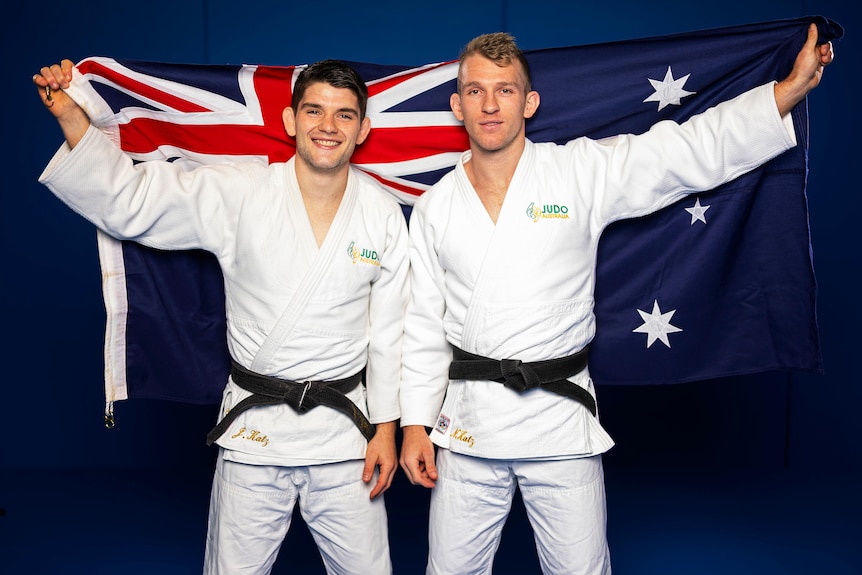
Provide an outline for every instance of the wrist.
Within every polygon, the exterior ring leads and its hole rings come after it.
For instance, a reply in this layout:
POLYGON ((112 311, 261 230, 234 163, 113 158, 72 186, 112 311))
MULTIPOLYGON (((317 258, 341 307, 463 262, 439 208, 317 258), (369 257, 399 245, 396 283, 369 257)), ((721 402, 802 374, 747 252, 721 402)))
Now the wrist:
POLYGON ((405 437, 423 436, 427 436, 429 432, 428 428, 422 425, 407 425, 402 428, 402 432, 405 437))
POLYGON ((391 437, 394 438, 396 432, 397 426, 395 421, 381 423, 375 424, 375 436, 391 437))

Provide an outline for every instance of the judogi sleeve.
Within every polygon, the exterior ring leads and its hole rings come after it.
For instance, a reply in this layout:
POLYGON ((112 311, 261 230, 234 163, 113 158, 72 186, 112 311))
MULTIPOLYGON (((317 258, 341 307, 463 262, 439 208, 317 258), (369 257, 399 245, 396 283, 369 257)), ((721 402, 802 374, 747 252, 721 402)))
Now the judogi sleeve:
POLYGON ((666 207, 688 194, 713 189, 755 168, 797 144, 791 116, 780 117, 775 100, 773 82, 751 90, 692 117, 681 125, 669 120, 656 123, 644 134, 618 136, 599 141, 580 138, 569 143, 572 172, 579 174, 577 167, 590 167, 576 176, 582 189, 602 190, 596 212, 599 227, 617 220, 642 216, 666 207))
MULTIPOLYGON (((108 234, 118 239, 134 241, 153 248, 177 250, 199 248, 217 252, 228 226, 227 214, 239 214, 243 193, 232 193, 224 181, 235 181, 241 168, 229 166, 204 166, 189 172, 163 161, 143 162, 136 164, 92 125, 74 150, 63 144, 38 179, 74 211, 108 234)), ((253 177, 245 181, 253 183, 253 177)))
POLYGON ((399 390, 401 382, 401 368, 404 315, 409 295, 408 235, 405 220, 399 206, 395 205, 387 221, 387 241, 384 253, 380 256, 381 268, 379 278, 372 283, 369 304, 370 333, 369 338, 369 357, 367 369, 367 402, 370 422, 374 424, 398 420, 401 415, 399 400, 399 390))
POLYGON ((448 384, 448 370, 451 359, 451 349, 447 342, 444 326, 444 316, 446 309, 444 295, 444 273, 434 248, 433 228, 428 222, 423 208, 425 203, 422 197, 412 211, 410 225, 410 286, 411 296, 407 308, 405 323, 409 328, 405 330, 403 353, 403 376, 401 394, 401 425, 419 425, 433 427, 440 411, 448 384))

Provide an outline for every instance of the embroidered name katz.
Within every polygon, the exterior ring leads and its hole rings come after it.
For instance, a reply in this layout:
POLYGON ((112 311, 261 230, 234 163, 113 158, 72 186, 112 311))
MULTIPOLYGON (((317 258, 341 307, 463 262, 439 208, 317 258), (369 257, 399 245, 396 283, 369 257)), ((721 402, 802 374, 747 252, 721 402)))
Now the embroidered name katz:
POLYGON ((542 219, 569 219, 568 207, 554 204, 545 204, 540 206, 532 202, 531 202, 526 210, 526 213, 535 223, 542 219))
POLYGON ((356 246, 355 242, 351 241, 348 247, 347 252, 355 264, 359 262, 377 266, 380 266, 380 262, 378 254, 376 251, 366 248, 361 248, 356 246))
POLYGON ((249 441, 260 443, 262 447, 266 447, 268 445, 269 441, 268 437, 257 430, 252 430, 246 433, 246 428, 242 427, 238 432, 231 436, 232 440, 237 438, 249 441))
POLYGON ((468 434, 466 430, 460 428, 456 428, 449 437, 451 437, 467 444, 472 448, 475 442, 473 436, 468 434))

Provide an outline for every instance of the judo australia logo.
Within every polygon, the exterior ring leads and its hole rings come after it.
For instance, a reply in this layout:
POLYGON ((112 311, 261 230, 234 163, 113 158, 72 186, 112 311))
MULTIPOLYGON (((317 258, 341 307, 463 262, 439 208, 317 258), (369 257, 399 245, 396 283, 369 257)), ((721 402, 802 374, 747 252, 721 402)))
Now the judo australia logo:
POLYGON ((543 219, 569 219, 568 207, 563 205, 549 204, 538 205, 532 201, 526 209, 526 215, 536 222, 543 219))
POLYGON ((356 245, 355 241, 351 241, 347 249, 347 253, 351 258, 354 264, 359 263, 363 263, 378 266, 380 266, 380 262, 378 254, 376 251, 368 248, 362 248, 356 245))

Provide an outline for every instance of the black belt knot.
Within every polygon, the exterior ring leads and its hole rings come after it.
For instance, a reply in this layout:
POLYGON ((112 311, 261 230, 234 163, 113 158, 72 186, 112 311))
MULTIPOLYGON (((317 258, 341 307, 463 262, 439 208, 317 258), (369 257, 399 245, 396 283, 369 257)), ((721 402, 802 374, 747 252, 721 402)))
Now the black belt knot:
POLYGON ((309 396, 308 391, 313 387, 313 382, 307 381, 303 382, 304 386, 303 390, 298 402, 297 410, 301 415, 307 412, 311 409, 319 405, 320 403, 318 398, 314 396, 314 391, 309 396), (305 403, 306 398, 309 400, 308 403, 305 403))
POLYGON ((449 374, 450 379, 495 381, 519 393, 539 387, 570 398, 582 404, 595 416, 597 412, 595 398, 585 389, 567 379, 579 373, 587 366, 588 346, 573 355, 562 358, 526 363, 516 359, 496 360, 467 352, 453 345, 453 360, 450 365, 449 374))
POLYGON ((345 394, 349 392, 362 382, 364 375, 363 370, 347 378, 334 381, 311 381, 297 382, 264 375, 253 372, 232 361, 231 368, 231 377, 238 386, 252 394, 235 405, 207 435, 207 444, 210 445, 220 437, 240 414, 252 407, 285 403, 298 413, 303 414, 321 405, 335 409, 349 416, 369 442, 374 435, 375 429, 362 412, 345 394))
POLYGON ((520 360, 514 359, 505 359, 500 361, 501 373, 504 380, 503 383, 505 387, 512 389, 518 393, 537 387, 541 385, 541 380, 529 364, 525 364, 520 360))

